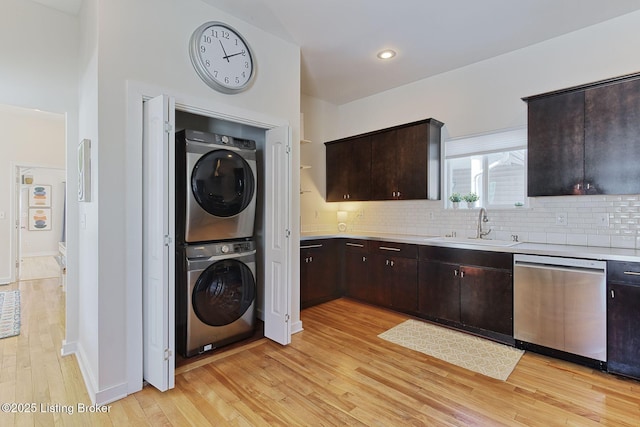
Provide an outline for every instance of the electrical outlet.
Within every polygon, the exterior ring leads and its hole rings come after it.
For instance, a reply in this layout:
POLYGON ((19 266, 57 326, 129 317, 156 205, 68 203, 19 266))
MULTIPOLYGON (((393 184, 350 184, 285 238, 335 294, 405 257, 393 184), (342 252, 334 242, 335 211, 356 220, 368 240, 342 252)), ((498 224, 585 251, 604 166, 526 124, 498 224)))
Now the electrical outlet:
POLYGON ((568 224, 568 218, 567 213, 556 213, 556 225, 565 226, 569 225, 568 224))
POLYGON ((595 213, 595 218, 596 226, 599 227, 608 227, 609 225, 609 217, 608 213, 597 213, 596 215, 595 213))

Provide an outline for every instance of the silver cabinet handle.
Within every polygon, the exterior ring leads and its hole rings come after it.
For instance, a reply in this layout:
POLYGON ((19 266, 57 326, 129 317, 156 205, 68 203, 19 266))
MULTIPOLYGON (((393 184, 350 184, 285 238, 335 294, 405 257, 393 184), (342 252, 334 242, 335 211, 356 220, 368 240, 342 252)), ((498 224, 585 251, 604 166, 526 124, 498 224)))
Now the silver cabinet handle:
POLYGON ((465 274, 464 275, 464 271, 460 271, 460 277, 463 278, 465 274))
POLYGON ((457 269, 455 270, 454 271, 454 276, 458 276, 458 272, 459 273, 457 269))
POLYGON ((320 248, 323 247, 323 244, 312 244, 314 245, 310 245, 300 246, 300 249, 320 248))
POLYGON ((367 260, 367 259, 364 255, 362 258, 363 263, 364 262, 368 261, 367 260))
POLYGON ((640 272, 628 271, 624 271, 624 273, 625 275, 640 276, 640 272))
POLYGON ((380 246, 379 249, 383 250, 399 252, 401 251, 401 249, 397 248, 382 246, 380 246))
POLYGON ((360 244, 347 242, 346 245, 347 246, 363 248, 365 246, 362 244, 360 244))

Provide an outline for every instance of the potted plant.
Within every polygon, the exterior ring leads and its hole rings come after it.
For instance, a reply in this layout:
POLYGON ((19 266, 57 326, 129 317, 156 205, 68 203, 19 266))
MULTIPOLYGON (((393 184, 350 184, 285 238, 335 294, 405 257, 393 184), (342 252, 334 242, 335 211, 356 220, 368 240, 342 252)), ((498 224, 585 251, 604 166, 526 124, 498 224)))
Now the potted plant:
POLYGON ((454 192, 456 193, 452 193, 449 197, 449 199, 452 203, 453 208, 456 209, 458 208, 460 200, 461 201, 462 201, 462 197, 460 193, 454 192))
POLYGON ((476 193, 472 192, 463 196, 463 200, 467 202, 467 205, 469 209, 474 208, 475 204, 479 199, 479 197, 476 193))

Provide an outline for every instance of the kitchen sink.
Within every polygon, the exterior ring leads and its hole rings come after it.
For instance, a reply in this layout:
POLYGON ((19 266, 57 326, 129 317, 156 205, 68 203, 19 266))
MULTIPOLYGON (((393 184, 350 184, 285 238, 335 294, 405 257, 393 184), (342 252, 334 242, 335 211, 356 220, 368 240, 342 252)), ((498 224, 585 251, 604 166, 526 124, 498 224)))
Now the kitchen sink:
POLYGON ((506 240, 484 239, 473 238, 451 237, 436 237, 434 238, 430 238, 424 239, 428 241, 439 242, 457 243, 462 244, 484 246, 505 247, 509 247, 517 245, 522 242, 518 242, 506 240))

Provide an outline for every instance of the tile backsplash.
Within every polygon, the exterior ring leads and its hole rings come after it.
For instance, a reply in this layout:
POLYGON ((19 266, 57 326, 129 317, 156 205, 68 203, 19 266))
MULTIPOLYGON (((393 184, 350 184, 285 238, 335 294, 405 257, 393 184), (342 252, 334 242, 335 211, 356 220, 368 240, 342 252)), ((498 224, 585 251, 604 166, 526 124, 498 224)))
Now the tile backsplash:
MULTIPOLYGON (((595 196, 571 196, 530 198, 528 207, 488 210, 489 222, 483 223, 483 229, 492 228, 488 238, 510 240, 512 235, 517 235, 520 242, 526 242, 640 249, 640 195, 595 196)), ((479 211, 475 209, 444 209, 441 201, 422 201, 354 202, 325 205, 348 211, 347 232, 362 233, 372 232, 431 236, 435 235, 442 236, 454 233, 459 237, 475 236, 479 211)), ((302 232, 337 233, 335 211, 324 211, 308 221, 302 218, 302 232)))

